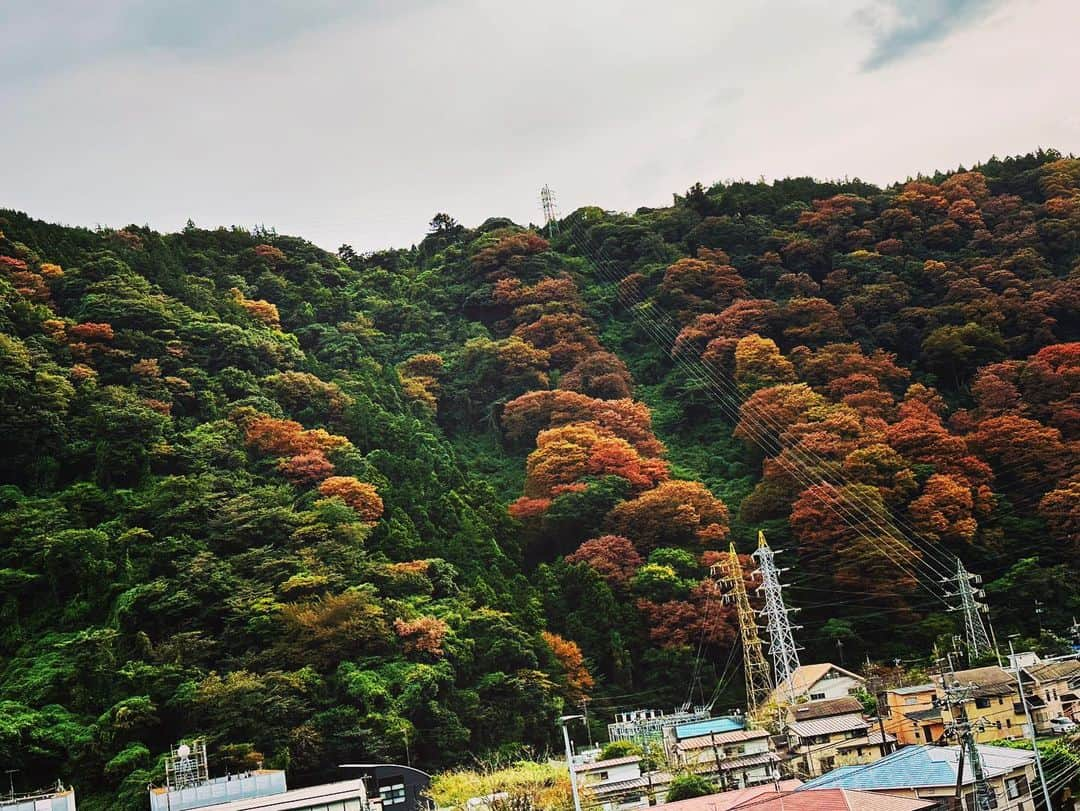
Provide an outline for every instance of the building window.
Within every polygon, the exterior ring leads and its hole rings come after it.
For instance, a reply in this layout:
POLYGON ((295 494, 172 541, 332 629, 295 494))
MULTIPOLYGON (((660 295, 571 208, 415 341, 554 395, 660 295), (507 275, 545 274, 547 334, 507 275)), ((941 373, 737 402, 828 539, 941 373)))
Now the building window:
POLYGON ((825 698, 825 693, 811 693, 810 696, 811 700, 819 700, 825 698))
POLYGON ((598 781, 602 782, 606 782, 609 778, 609 772, 605 771, 601 771, 596 773, 596 777, 598 781))
POLYGON ((990 702, 989 698, 983 697, 979 697, 975 699, 975 707, 981 709, 985 709, 990 707, 990 702))
POLYGON ((395 783, 387 785, 380 786, 379 791, 384 807, 403 805, 406 803, 406 793, 404 783, 395 783))
POLYGON ((1030 789, 1026 775, 1022 775, 1014 778, 1006 778, 1005 785, 1006 795, 1008 799, 1012 800, 1026 797, 1029 793, 1030 789))
POLYGON ((1012 724, 1011 723, 1011 719, 1007 719, 1005 720, 1006 728, 1011 728, 1012 724))

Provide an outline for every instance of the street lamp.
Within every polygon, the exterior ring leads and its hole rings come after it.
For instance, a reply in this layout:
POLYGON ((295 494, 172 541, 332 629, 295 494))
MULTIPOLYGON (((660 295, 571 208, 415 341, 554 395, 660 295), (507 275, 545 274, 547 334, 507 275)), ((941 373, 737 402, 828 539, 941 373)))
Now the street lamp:
POLYGON ((567 723, 571 721, 579 720, 583 720, 583 715, 565 715, 558 718, 558 723, 562 730, 564 741, 567 764, 569 772, 575 811, 581 811, 581 806, 574 766, 572 759, 571 746, 567 723))

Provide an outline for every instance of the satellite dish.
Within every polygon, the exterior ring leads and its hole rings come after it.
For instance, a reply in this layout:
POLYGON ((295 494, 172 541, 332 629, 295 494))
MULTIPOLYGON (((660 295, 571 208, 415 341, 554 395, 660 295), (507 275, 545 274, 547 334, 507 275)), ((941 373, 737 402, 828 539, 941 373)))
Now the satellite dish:
POLYGON ((181 744, 177 750, 177 755, 181 758, 186 758, 190 756, 191 752, 190 747, 186 744, 181 744))

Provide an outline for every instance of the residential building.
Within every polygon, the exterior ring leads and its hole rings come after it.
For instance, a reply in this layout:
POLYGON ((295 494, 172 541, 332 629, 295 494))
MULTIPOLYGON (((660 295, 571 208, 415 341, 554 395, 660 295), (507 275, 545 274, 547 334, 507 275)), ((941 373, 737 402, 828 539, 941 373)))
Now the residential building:
POLYGON ((576 765, 574 771, 582 792, 590 798, 590 804, 606 811, 615 811, 648 806, 650 797, 662 797, 671 781, 671 775, 665 772, 643 773, 641 756, 626 756, 576 765))
MULTIPOLYGON (((869 765, 840 767, 827 774, 809 781, 796 791, 805 791, 826 788, 841 788, 935 801, 941 811, 954 808, 956 789, 959 781, 965 809, 973 809, 974 779, 971 763, 965 757, 961 767, 960 746, 932 746, 926 744, 903 748, 869 765)), ((1035 779, 1034 756, 1031 751, 978 744, 977 749, 984 774, 995 796, 997 808, 1012 811, 1036 811, 1032 791, 1035 779)))
POLYGON ((742 730, 746 727, 746 717, 739 715, 708 718, 704 720, 666 727, 663 732, 663 742, 665 754, 670 762, 677 762, 674 748, 677 743, 683 740, 709 735, 714 733, 720 734, 742 730))
POLYGON ((770 733, 760 728, 755 730, 737 729, 726 732, 714 732, 685 739, 676 743, 673 748, 674 762, 679 768, 708 778, 720 787, 728 789, 743 788, 774 782, 779 779, 779 758, 773 748, 770 733))
MULTIPOLYGON (((792 773, 805 777, 815 777, 841 765, 870 763, 882 756, 882 740, 880 732, 863 717, 861 702, 852 696, 837 698, 809 702, 788 707, 788 722, 785 727, 788 743, 787 764, 792 773)), ((895 744, 895 738, 887 733, 885 741, 887 749, 895 744)))
POLYGON ((883 720, 886 731, 895 737, 899 745, 906 745, 938 742, 944 733, 944 724, 938 699, 938 690, 932 682, 913 686, 891 689, 885 692, 886 704, 879 710, 884 713, 883 720))
POLYGON ((259 769, 253 771, 211 779, 202 779, 178 786, 153 787, 149 790, 151 811, 187 811, 219 805, 228 802, 282 794, 287 791, 285 771, 259 769))
POLYGON ((654 807, 653 811, 730 811, 741 804, 781 792, 789 792, 801 785, 801 781, 794 779, 784 779, 778 783, 729 791, 668 803, 663 803, 654 807))
POLYGON ((1080 685, 1080 661, 1069 659, 1064 660, 1040 662, 1021 667, 1019 671, 1037 733, 1048 731, 1050 719, 1063 716, 1073 718, 1077 715, 1078 704, 1077 689, 1080 685))
POLYGON ((772 695, 773 704, 783 705, 807 701, 833 699, 853 695, 863 689, 865 680, 857 674, 830 663, 801 665, 795 670, 790 679, 783 682, 776 687, 772 695))
POLYGON ((838 788, 824 788, 804 791, 791 791, 774 794, 766 794, 733 807, 730 811, 822 811, 826 809, 830 811, 927 811, 935 807, 936 801, 910 798, 838 788))
POLYGON ((64 787, 59 782, 56 788, 37 792, 0 798, 0 811, 76 811, 75 797, 73 789, 64 787))
MULTIPOLYGON (((983 743, 1025 737, 1026 720, 1015 675, 997 666, 988 666, 955 672, 947 677, 952 684, 953 679, 962 686, 971 688, 969 698, 963 705, 969 721, 981 723, 976 725, 976 742, 983 743)), ((953 719, 952 710, 943 703, 942 676, 935 676, 934 681, 938 691, 938 699, 942 704, 942 722, 948 725, 953 719)))

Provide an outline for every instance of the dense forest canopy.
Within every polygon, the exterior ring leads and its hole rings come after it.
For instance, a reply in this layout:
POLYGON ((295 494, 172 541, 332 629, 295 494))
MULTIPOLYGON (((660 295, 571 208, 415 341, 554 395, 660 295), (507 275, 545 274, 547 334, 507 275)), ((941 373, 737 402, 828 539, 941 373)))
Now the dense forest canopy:
MULTIPOLYGON (((298 238, 236 228, 160 234, 144 227, 92 230, 46 224, 14 210, 0 214, 0 757, 28 788, 60 778, 77 783, 84 808, 141 808, 170 742, 205 734, 219 771, 260 762, 289 769, 294 784, 332 778, 339 762, 407 758, 430 770, 551 745, 562 709, 587 697, 598 724, 616 708, 714 698, 721 709, 742 701, 731 661, 738 628, 708 568, 730 544, 748 554, 760 528, 787 557, 806 659, 924 660, 958 630, 953 617, 871 541, 882 527, 842 520, 835 499, 855 499, 983 574, 999 637, 1017 631, 1041 649, 1056 649, 1080 603, 1080 161, 1043 151, 881 189, 858 181, 697 184, 668 207, 626 214, 579 208, 547 232, 494 218, 471 230, 440 213, 419 245, 397 251, 328 253, 298 238), (843 494, 793 474, 791 462, 810 458, 819 475, 843 480, 843 494), (741 405, 723 409, 702 381, 713 377, 736 387, 741 405), (656 311, 674 322, 674 334, 652 330, 656 311)), ((914 570, 926 553, 897 539, 914 570)))

